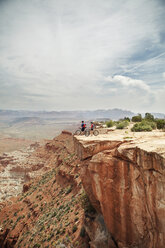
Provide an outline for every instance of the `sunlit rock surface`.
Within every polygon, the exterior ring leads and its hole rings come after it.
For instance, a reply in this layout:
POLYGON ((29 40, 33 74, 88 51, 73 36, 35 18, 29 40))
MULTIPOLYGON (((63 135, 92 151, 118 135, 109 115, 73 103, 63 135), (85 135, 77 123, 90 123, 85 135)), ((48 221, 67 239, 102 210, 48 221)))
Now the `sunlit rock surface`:
POLYGON ((75 137, 75 150, 82 161, 81 177, 83 185, 94 207, 103 215, 106 226, 117 246, 121 248, 125 247, 152 248, 161 248, 165 247, 165 137, 163 132, 143 133, 134 134, 127 138, 125 132, 118 132, 109 135, 94 137, 75 137))

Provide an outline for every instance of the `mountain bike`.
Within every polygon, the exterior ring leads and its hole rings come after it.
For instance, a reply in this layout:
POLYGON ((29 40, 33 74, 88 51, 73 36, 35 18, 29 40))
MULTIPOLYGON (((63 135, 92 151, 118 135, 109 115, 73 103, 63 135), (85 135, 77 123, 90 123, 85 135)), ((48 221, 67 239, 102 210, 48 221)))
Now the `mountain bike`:
MULTIPOLYGON (((87 132, 88 134, 88 130, 86 128, 83 132, 81 129, 79 129, 75 131, 74 135, 86 135, 87 132)), ((88 136, 88 135, 87 134, 87 136, 88 136)))
POLYGON ((75 130, 77 131, 73 134, 78 135, 83 135, 84 134, 87 138, 90 134, 94 134, 92 135, 97 136, 99 133, 99 131, 95 129, 95 130, 86 129, 83 131, 80 130, 82 129, 77 129, 79 130, 75 130))
POLYGON ((89 130, 87 130, 85 135, 88 136, 91 134, 93 134, 95 136, 99 135, 99 131, 95 129, 93 130, 87 129, 89 130))

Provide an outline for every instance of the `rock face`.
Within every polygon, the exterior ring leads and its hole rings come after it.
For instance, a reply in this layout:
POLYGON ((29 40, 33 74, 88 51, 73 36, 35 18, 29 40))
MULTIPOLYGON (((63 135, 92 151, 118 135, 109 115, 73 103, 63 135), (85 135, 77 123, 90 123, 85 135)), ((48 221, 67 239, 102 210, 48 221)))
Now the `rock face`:
POLYGON ((36 147, 36 144, 30 148, 29 153, 18 152, 3 154, 0 158, 1 195, 5 196, 6 201, 0 202, 0 248, 39 247, 62 247, 119 248, 165 248, 165 197, 164 193, 165 183, 164 177, 165 159, 165 137, 163 132, 147 133, 139 135, 122 131, 116 130, 108 134, 100 134, 96 137, 91 136, 87 137, 74 137, 74 143, 71 133, 64 131, 59 136, 48 142, 43 146, 36 147), (17 197, 9 197, 4 191, 12 186, 17 197), (17 185, 18 177, 27 172, 29 177, 20 181, 20 189, 17 185), (14 176, 15 184, 11 186, 10 176, 14 176), (19 194, 20 190, 23 186, 23 192, 19 194), (82 184, 87 194, 83 191, 82 184), (87 205, 83 206, 83 200, 87 205))
POLYGON ((117 248, 117 247, 110 234, 105 224, 103 216, 100 214, 94 214, 96 215, 92 216, 87 215, 85 218, 84 224, 86 232, 88 233, 90 241, 89 242, 90 248, 95 248, 99 247, 106 248, 108 247, 113 248, 117 248))
MULTIPOLYGON (((81 177, 83 185, 91 201, 97 212, 103 215, 106 226, 117 247, 122 248, 161 248, 165 247, 165 160, 165 138, 162 136, 158 138, 148 137, 139 141, 135 139, 127 142, 120 140, 122 139, 111 142, 101 140, 101 145, 99 146, 100 142, 90 140, 86 140, 75 138, 75 148, 82 162, 81 177)), ((95 247, 101 247, 96 245, 95 247)), ((108 247, 113 247, 109 245, 108 247)))

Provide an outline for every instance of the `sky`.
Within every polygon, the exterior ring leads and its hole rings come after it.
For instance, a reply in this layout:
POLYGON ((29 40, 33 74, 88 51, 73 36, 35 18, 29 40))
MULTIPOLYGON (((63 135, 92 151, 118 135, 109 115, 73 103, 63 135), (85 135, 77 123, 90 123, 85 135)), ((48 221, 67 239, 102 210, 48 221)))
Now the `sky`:
POLYGON ((165 113, 165 0, 40 0, 0 0, 0 109, 41 110, 86 110, 119 108, 136 112, 160 112, 165 113))

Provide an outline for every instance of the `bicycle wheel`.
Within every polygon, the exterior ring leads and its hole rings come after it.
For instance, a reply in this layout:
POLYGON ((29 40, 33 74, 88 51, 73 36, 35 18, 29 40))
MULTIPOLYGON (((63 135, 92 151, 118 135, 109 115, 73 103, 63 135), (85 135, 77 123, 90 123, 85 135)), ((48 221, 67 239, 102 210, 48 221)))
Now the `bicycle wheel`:
POLYGON ((98 130, 94 130, 93 132, 94 136, 96 136, 100 133, 99 132, 98 130))
POLYGON ((81 130, 79 128, 77 131, 76 129, 75 135, 80 135, 81 134, 81 130))
POLYGON ((85 130, 85 135, 87 138, 90 134, 90 130, 85 130))

